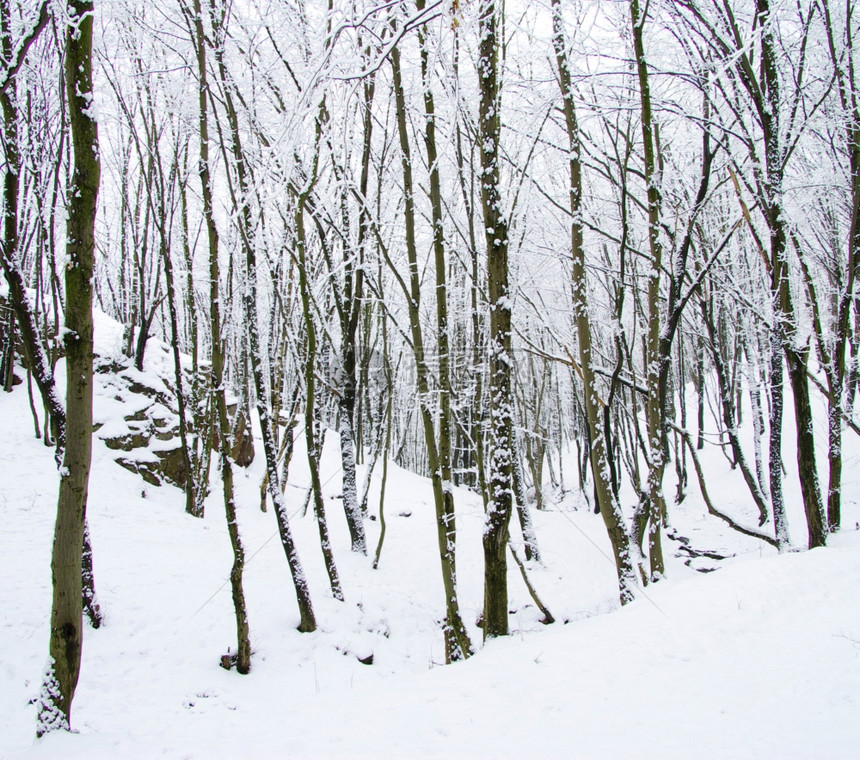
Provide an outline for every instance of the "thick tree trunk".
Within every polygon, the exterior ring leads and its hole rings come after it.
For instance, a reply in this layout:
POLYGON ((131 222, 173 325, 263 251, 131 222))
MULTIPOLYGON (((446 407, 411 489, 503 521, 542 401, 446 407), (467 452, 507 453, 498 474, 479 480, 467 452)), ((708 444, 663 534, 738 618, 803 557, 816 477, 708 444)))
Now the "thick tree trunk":
MULTIPOLYGON (((3 241, 0 247, 0 262, 8 285, 13 314, 9 339, 9 376, 11 376, 16 320, 29 376, 34 377, 47 415, 45 443, 49 443, 48 426, 54 439, 56 463, 61 468, 66 444, 66 409, 57 392, 51 364, 41 341, 35 313, 28 299, 24 281, 18 265, 18 207, 19 171, 17 109, 13 101, 14 83, 13 79, 0 92, 4 123, 4 145, 6 157, 6 166, 3 178, 4 217, 3 222, 3 241)), ((82 569, 81 584, 83 608, 93 628, 99 628, 102 622, 102 614, 96 595, 92 559, 92 551, 87 524, 85 519, 82 552, 82 569)), ((8 61, 12 58, 8 2, 0 0, 0 22, 3 54, 8 61)), ((28 39, 32 40, 47 23, 47 4, 44 5, 39 22, 28 39)), ((23 60, 22 48, 18 47, 19 60, 23 60)), ((31 394, 31 408, 35 417, 31 394)))
POLYGON ((508 222, 502 210, 499 157, 501 118, 500 114, 498 17, 502 11, 493 0, 481 0, 479 12, 479 48, 477 65, 480 96, 478 134, 482 174, 481 185, 481 201, 485 233, 490 318, 488 395, 490 416, 488 494, 483 542, 485 566, 484 587, 484 637, 508 635, 507 549, 510 519, 514 500, 513 465, 513 439, 512 342, 511 328, 512 306, 508 268, 508 222))
MULTIPOLYGON (((825 545, 827 531, 815 460, 815 451, 812 414, 808 387, 806 351, 795 346, 795 335, 797 314, 792 299, 788 277, 785 225, 779 191, 772 188, 768 213, 771 235, 772 294, 775 306, 774 338, 779 344, 786 360, 794 402, 797 442, 797 459, 803 504, 808 528, 808 545, 809 549, 825 545)), ((768 161, 771 186, 781 184, 782 179, 779 168, 771 165, 775 158, 768 161)), ((773 356, 773 365, 779 364, 780 384, 782 373, 782 358, 773 356)), ((774 454, 780 458, 779 441, 774 454)), ((769 147, 768 156, 777 150, 769 147)))
POLYGON ((794 397, 795 417, 797 436, 797 454, 798 472, 808 531, 808 547, 811 549, 825 544, 827 533, 827 521, 821 500, 819 480, 815 460, 815 449, 812 426, 812 412, 808 384, 806 354, 793 350, 787 350, 789 377, 794 397))
POLYGON ((82 553, 92 445, 93 354, 93 274, 95 250, 94 230, 100 175, 98 128, 91 112, 93 5, 89 0, 69 0, 65 47, 65 84, 73 151, 72 179, 68 194, 67 243, 65 333, 67 389, 66 414, 66 445, 61 472, 57 513, 51 563, 53 587, 49 659, 41 694, 37 731, 39 736, 53 730, 70 728, 71 709, 80 671, 82 644, 82 553))

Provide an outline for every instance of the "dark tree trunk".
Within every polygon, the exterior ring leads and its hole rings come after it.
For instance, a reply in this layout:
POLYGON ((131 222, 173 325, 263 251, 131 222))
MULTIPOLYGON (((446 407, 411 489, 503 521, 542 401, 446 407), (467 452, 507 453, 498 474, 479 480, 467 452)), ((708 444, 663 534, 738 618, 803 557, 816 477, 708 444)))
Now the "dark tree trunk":
POLYGON ((223 56, 224 30, 214 4, 210 6, 210 16, 213 28, 214 52, 219 79, 222 86, 230 138, 230 145, 240 197, 236 196, 235 189, 231 184, 232 200, 235 210, 245 262, 247 280, 243 295, 257 407, 261 428, 268 480, 269 493, 274 503, 280 537, 294 584, 300 615, 299 631, 312 632, 316 627, 307 580, 290 529, 286 505, 279 484, 276 450, 272 418, 267 398, 260 342, 257 302, 257 265, 250 204, 251 188, 240 138, 238 119, 233 98, 233 84, 228 75, 223 56))
POLYGON ((509 536, 509 524, 514 501, 513 464, 513 439, 512 345, 511 326, 512 308, 508 268, 508 222, 502 211, 499 156, 501 122, 498 62, 500 45, 498 30, 500 9, 494 0, 481 0, 479 15, 478 79, 480 96, 478 133, 482 174, 481 185, 481 201, 485 233, 490 318, 488 391, 490 420, 488 489, 489 493, 483 541, 485 567, 484 584, 484 637, 508 635, 507 547, 509 536))
POLYGON ((82 553, 92 445, 93 354, 93 274, 95 250, 94 230, 100 174, 97 122, 91 116, 93 5, 89 0, 69 0, 65 45, 65 84, 73 151, 72 177, 68 195, 65 282, 66 287, 65 336, 67 387, 66 416, 66 445, 62 466, 51 564, 53 585, 49 662, 42 688, 37 729, 37 735, 60 729, 69 730, 71 709, 80 671, 82 644, 82 553))

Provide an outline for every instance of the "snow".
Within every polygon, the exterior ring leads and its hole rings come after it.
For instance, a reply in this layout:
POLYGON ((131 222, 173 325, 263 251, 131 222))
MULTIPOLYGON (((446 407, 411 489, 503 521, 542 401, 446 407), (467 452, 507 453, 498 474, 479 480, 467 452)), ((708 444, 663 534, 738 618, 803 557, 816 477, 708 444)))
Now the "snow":
MULTIPOLYGON (((294 534, 308 577, 320 630, 298 634, 298 610, 272 511, 259 511, 262 454, 247 471, 236 469, 239 521, 247 556, 245 583, 253 653, 251 673, 245 677, 219 667, 219 658, 236 644, 228 578, 231 556, 217 481, 201 521, 185 515, 183 494, 172 486, 153 487, 118 466, 100 438, 95 437, 89 513, 98 594, 107 619, 99 631, 86 628, 82 671, 72 713, 73 732, 34 740, 36 699, 47 657, 51 545, 58 478, 51 451, 35 439, 24 385, 0 398, 0 758, 550 757, 555 758, 856 757, 860 739, 860 608, 856 586, 860 571, 858 439, 846 432, 845 529, 824 549, 780 555, 708 516, 693 484, 684 503, 669 508, 673 527, 695 547, 735 555, 724 561, 697 558, 687 567, 675 541, 665 540, 668 580, 641 591, 637 601, 619 610, 615 574, 603 523, 574 492, 532 516, 545 565, 529 565, 531 580, 559 623, 544 627, 513 562, 509 570, 511 637, 491 641, 466 663, 442 666, 444 606, 430 482, 389 464, 385 508, 388 529, 378 571, 369 568, 379 533, 379 519, 367 521, 369 558, 351 553, 340 494, 338 438, 329 432, 321 464, 328 520, 346 602, 331 599, 312 512, 300 514, 309 478, 303 450, 295 453, 286 498, 294 534)), ((479 496, 453 487, 457 504, 458 588, 461 608, 472 642, 480 644, 482 506, 479 496)), ((754 514, 739 477, 715 448, 703 459, 721 508, 750 523, 754 514)), ((147 350, 146 378, 165 376, 168 358, 155 342, 147 350)), ((795 484, 786 491, 795 542, 805 536, 795 484)), ((369 498, 371 515, 378 513, 380 465, 369 498)), ((96 395, 97 415, 111 417, 108 395, 96 395)), ((108 324, 96 334, 104 347, 108 324)))

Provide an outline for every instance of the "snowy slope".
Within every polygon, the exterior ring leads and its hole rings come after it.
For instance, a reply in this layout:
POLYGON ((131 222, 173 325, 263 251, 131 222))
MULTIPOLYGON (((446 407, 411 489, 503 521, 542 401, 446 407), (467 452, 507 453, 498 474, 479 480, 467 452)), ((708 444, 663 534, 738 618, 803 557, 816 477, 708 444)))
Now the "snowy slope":
MULTIPOLYGON (((860 740, 857 699, 860 694, 860 533, 852 528, 858 519, 857 442, 846 437, 846 530, 826 549, 780 556, 706 515, 695 489, 671 514, 674 526, 697 547, 737 555, 706 576, 671 558, 668 581, 648 588, 636 603, 618 611, 614 575, 602 524, 574 494, 535 518, 545 565, 531 567, 532 579, 559 623, 544 627, 514 567, 510 570, 512 637, 490 643, 470 662, 439 668, 443 653, 438 621, 443 612, 431 493, 427 481, 391 466, 385 507, 389 530, 379 570, 371 571, 369 559, 351 554, 339 494, 336 445, 330 440, 322 462, 329 523, 347 602, 331 600, 313 519, 300 513, 308 477, 298 450, 287 491, 297 543, 310 580, 320 630, 299 635, 296 605, 273 514, 259 511, 260 457, 237 477, 241 529, 249 560, 245 579, 254 656, 250 676, 217 667, 235 637, 227 576, 231 559, 222 506, 215 488, 202 521, 184 515, 182 494, 172 486, 153 487, 117 466, 103 443, 96 440, 89 512, 98 592, 108 617, 101 631, 86 630, 83 667, 72 718, 79 733, 33 741, 36 696, 47 652, 50 581, 49 558, 58 483, 50 450, 34 439, 24 387, 0 398, 0 758, 563 757, 857 757, 860 740)), ((481 642, 476 621, 481 604, 481 505, 475 494, 457 491, 461 607, 475 643, 481 642)), ((743 510, 743 487, 719 455, 708 460, 717 496, 725 510, 743 510)), ((160 371, 161 351, 151 350, 148 372, 160 371)), ((804 540, 794 498, 794 540, 804 540)), ((380 522, 368 522, 369 542, 375 546, 380 522)), ((373 487, 370 510, 378 511, 378 486, 373 487)))

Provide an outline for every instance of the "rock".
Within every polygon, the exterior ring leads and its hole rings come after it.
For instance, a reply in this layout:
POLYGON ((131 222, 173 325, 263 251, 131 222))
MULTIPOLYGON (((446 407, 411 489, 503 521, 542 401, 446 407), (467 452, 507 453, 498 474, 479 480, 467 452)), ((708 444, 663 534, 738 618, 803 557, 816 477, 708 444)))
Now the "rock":
POLYGON ((155 486, 161 486, 161 480, 149 468, 149 463, 120 457, 115 460, 119 465, 143 478, 144 481, 155 486))
POLYGON ((181 446, 177 448, 154 452, 160 461, 158 471, 165 480, 181 488, 185 487, 187 476, 187 469, 181 446))
POLYGON ((149 445, 150 436, 144 431, 139 430, 137 431, 131 431, 124 435, 104 439, 106 446, 113 450, 121 450, 129 453, 135 449, 145 448, 149 445))

